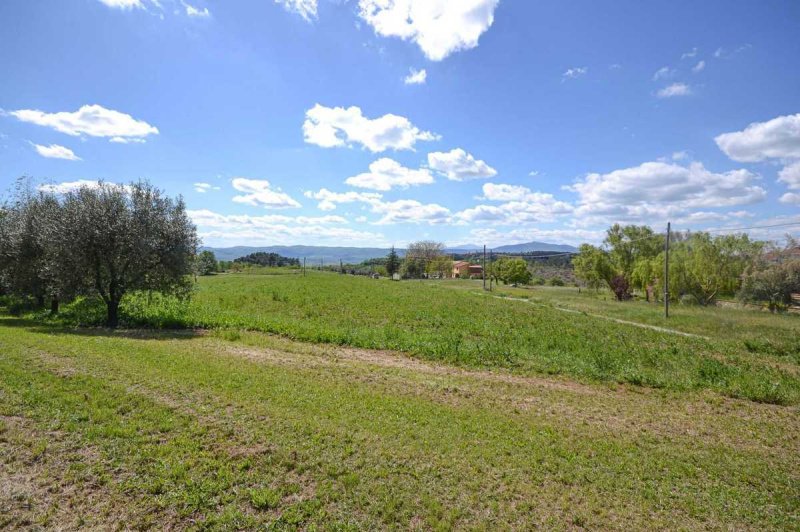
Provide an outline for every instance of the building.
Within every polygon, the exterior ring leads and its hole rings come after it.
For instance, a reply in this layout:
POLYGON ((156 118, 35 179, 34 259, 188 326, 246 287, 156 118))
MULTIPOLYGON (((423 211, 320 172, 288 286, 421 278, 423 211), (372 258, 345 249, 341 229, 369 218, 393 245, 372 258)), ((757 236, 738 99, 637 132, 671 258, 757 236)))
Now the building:
POLYGON ((473 276, 483 276, 483 268, 479 265, 472 265, 467 261, 453 261, 453 269, 452 276, 455 278, 469 278, 473 276))

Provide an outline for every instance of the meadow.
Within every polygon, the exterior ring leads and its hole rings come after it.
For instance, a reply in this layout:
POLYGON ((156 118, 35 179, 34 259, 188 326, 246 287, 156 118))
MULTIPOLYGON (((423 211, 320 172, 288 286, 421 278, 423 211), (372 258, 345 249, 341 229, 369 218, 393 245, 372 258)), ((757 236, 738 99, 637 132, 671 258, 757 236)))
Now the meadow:
MULTIPOLYGON (((612 382, 679 390, 712 389, 729 396, 780 404, 797 404, 800 400, 800 317, 727 309, 673 308, 672 318, 665 320, 658 306, 637 302, 620 303, 572 288, 515 289, 502 286, 490 294, 482 291, 480 281, 413 281, 397 282, 311 271, 306 275, 221 275, 200 278, 197 292, 188 304, 167 298, 142 295, 126 300, 123 311, 130 323, 138 326, 216 329, 261 331, 303 341, 403 352, 425 359, 473 368, 502 369, 525 375, 562 375, 584 382, 612 382), (610 321, 609 316, 698 335, 686 336, 610 321), (501 295, 526 301, 502 300, 501 295)), ((61 319, 66 322, 102 322, 102 308, 67 309, 61 319)))
POLYGON ((220 275, 200 279, 197 292, 189 304, 140 293, 124 302, 125 329, 75 326, 102 321, 103 309, 86 300, 66 307, 58 320, 0 314, 0 528, 252 529, 313 530, 411 529, 422 530, 477 529, 794 529, 800 526, 800 435, 797 317, 718 309, 676 308, 670 322, 659 321, 655 305, 610 302, 601 295, 554 288, 528 290, 504 287, 485 295, 478 281, 396 282, 310 271, 308 275, 220 275), (704 336, 688 336, 617 322, 613 318, 704 336))

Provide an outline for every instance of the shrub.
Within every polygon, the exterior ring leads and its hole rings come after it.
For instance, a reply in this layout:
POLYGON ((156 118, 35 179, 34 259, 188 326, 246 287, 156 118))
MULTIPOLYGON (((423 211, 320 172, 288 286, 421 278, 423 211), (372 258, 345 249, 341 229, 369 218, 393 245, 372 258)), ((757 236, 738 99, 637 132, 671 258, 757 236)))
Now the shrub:
POLYGON ((549 279, 548 284, 551 286, 563 286, 565 285, 564 281, 560 278, 556 277, 549 279))
POLYGON ((630 286, 628 281, 623 275, 618 275, 613 277, 611 281, 610 286, 615 295, 615 296, 618 301, 622 301, 631 299, 630 286))

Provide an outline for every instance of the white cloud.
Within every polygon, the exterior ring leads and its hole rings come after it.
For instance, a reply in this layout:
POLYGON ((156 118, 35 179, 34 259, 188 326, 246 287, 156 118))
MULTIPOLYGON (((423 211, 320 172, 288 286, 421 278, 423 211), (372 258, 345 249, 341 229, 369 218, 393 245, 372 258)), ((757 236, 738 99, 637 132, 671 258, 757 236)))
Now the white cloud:
POLYGON ((406 199, 389 202, 377 202, 372 205, 372 211, 384 215, 376 224, 380 225, 400 223, 415 223, 442 224, 450 221, 450 210, 438 204, 422 204, 420 201, 406 199))
POLYGON ((800 158, 800 113, 793 115, 780 116, 765 122, 752 123, 741 131, 721 134, 715 138, 717 145, 727 156, 736 161, 743 162, 757 162, 772 158, 778 159, 795 158, 800 158))
POLYGON ((492 222, 498 224, 519 224, 533 222, 553 221, 556 217, 573 212, 573 208, 570 204, 556 199, 550 194, 533 191, 526 187, 517 185, 486 183, 483 187, 483 199, 488 201, 503 202, 499 205, 478 205, 460 212, 455 215, 459 220, 470 223, 479 222, 492 222))
POLYGON ((220 214, 209 210, 191 210, 186 213, 198 227, 198 233, 205 245, 265 245, 296 244, 300 241, 306 244, 322 243, 341 245, 345 243, 355 245, 376 245, 385 243, 383 234, 356 230, 346 227, 348 220, 339 216, 323 216, 319 217, 271 215, 257 216, 220 214))
POLYGON ((417 70, 411 67, 409 75, 404 78, 404 82, 406 85, 415 84, 424 84, 427 78, 427 74, 426 69, 417 70))
POLYGON ((579 224, 640 223, 651 223, 671 217, 685 216, 696 210, 752 204, 766 199, 766 190, 753 184, 759 177, 745 169, 734 170, 722 173, 711 172, 698 162, 691 163, 687 166, 664 162, 647 162, 635 167, 617 170, 604 174, 593 173, 565 188, 578 194, 579 198, 575 214, 579 224))
POLYGON ((472 155, 457 147, 449 152, 433 152, 428 154, 428 164, 430 168, 444 175, 449 179, 455 181, 462 181, 472 179, 489 178, 496 175, 497 171, 482 160, 475 159, 472 155))
POLYGON ((144 7, 140 0, 99 0, 100 2, 109 7, 114 8, 123 9, 144 8, 144 7))
POLYGON ((588 71, 588 67, 573 67, 565 71, 562 75, 562 82, 568 79, 574 79, 585 75, 588 71))
POLYGON ((211 184, 203 182, 197 182, 192 185, 197 193, 205 193, 211 190, 220 190, 220 186, 214 186, 211 184))
POLYGON ((697 73, 698 73, 705 69, 706 64, 704 60, 700 60, 693 68, 692 66, 692 72, 697 73))
POLYGON ((75 161, 81 161, 80 157, 76 156, 72 150, 63 146, 52 144, 48 146, 33 144, 34 147, 39 155, 46 158, 51 158, 75 161))
POLYGON ((687 151, 684 150, 680 151, 673 152, 673 153, 670 158, 675 161, 685 160, 685 159, 689 158, 689 154, 687 151))
POLYGON ((780 197, 779 202, 787 204, 795 204, 800 205, 800 193, 785 193, 780 197))
POLYGON ((789 189, 794 190, 800 190, 800 160, 783 168, 779 173, 779 177, 778 181, 786 184, 789 189))
POLYGON ((307 21, 317 18, 317 0, 275 0, 276 3, 283 5, 283 7, 289 11, 295 12, 301 16, 307 21))
POLYGON ((656 93, 659 98, 668 98, 680 96, 686 96, 691 94, 691 88, 687 84, 683 83, 674 83, 664 88, 663 88, 656 93))
POLYGON ((676 71, 670 67, 664 66, 655 72, 652 79, 655 81, 662 79, 668 78, 674 75, 676 71))
POLYGON ((681 55, 681 59, 692 58, 696 57, 698 52, 698 51, 697 47, 695 47, 690 51, 686 52, 681 55))
POLYGON ((381 158, 370 164, 369 171, 346 179, 346 184, 356 187, 382 191, 388 191, 394 188, 407 188, 414 185, 430 184, 435 181, 429 169, 414 170, 403 166, 390 158, 381 158))
POLYGON ((298 202, 279 189, 273 189, 268 180, 262 180, 243 178, 239 177, 232 180, 232 184, 233 188, 245 194, 232 197, 234 202, 274 209, 293 208, 302 206, 298 202))
POLYGON ((370 208, 371 212, 383 215, 375 224, 380 225, 399 223, 417 223, 440 224, 450 221, 451 216, 450 210, 438 204, 424 204, 416 200, 406 199, 389 202, 384 202, 380 193, 366 193, 356 192, 336 193, 323 188, 317 192, 309 191, 305 192, 305 196, 319 201, 318 208, 324 211, 334 210, 341 203, 349 203, 358 202, 363 203, 370 208))
POLYGON ((378 193, 371 193, 355 192, 351 191, 343 193, 333 192, 324 188, 317 192, 307 191, 303 194, 309 198, 319 201, 317 206, 320 210, 327 211, 336 209, 337 205, 341 203, 346 203, 361 202, 370 204, 381 201, 382 195, 378 193))
POLYGON ((141 144, 146 143, 146 140, 142 138, 133 138, 117 137, 113 137, 108 140, 112 143, 125 144, 130 144, 134 143, 141 144))
POLYGON ((478 228, 471 231, 471 240, 492 247, 504 245, 537 241, 578 245, 585 242, 594 243, 600 243, 606 237, 605 230, 561 229, 543 230, 535 228, 525 228, 502 231, 492 228, 478 228))
POLYGON ((305 142, 327 148, 359 144, 373 152, 382 152, 388 149, 399 150, 413 150, 416 141, 428 141, 439 140, 438 136, 427 131, 421 131, 405 117, 389 114, 373 119, 366 118, 359 107, 353 106, 346 108, 340 107, 330 108, 317 104, 307 111, 303 127, 304 138, 305 142))
POLYGON ((359 0, 359 16, 373 27, 376 34, 386 37, 396 37, 416 43, 430 61, 439 61, 456 51, 471 49, 477 46, 480 36, 493 24, 493 14, 499 0, 359 0))
POLYGON ((540 173, 539 171, 535 170, 531 171, 530 171, 528 175, 531 177, 537 177, 540 173))
MULTIPOLYGON (((59 194, 64 194, 76 191, 84 187, 95 188, 99 187, 100 182, 95 180, 76 180, 78 181, 65 182, 54 184, 46 184, 38 186, 37 189, 44 192, 59 194)), ((120 185, 113 183, 106 183, 106 184, 119 187, 128 188, 127 185, 120 185)))
POLYGON ((183 4, 185 8, 186 13, 189 17, 202 18, 209 18, 211 14, 207 7, 202 9, 196 7, 184 2, 183 4))
POLYGON ((47 127, 72 136, 78 136, 83 134, 95 137, 111 137, 114 142, 142 140, 149 135, 159 133, 158 129, 144 121, 137 120, 127 114, 105 108, 99 105, 84 105, 78 111, 70 112, 47 113, 39 110, 31 110, 27 109, 12 111, 8 113, 21 121, 47 127))

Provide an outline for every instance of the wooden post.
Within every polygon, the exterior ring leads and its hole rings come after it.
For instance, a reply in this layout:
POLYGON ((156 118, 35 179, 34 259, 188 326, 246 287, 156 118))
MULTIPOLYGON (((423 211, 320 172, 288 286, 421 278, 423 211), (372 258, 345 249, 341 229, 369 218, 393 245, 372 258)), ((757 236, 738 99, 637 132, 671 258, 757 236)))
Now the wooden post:
POLYGON ((669 256, 670 248, 671 226, 670 222, 668 222, 665 244, 665 259, 664 282, 664 304, 665 318, 669 318, 669 256))

